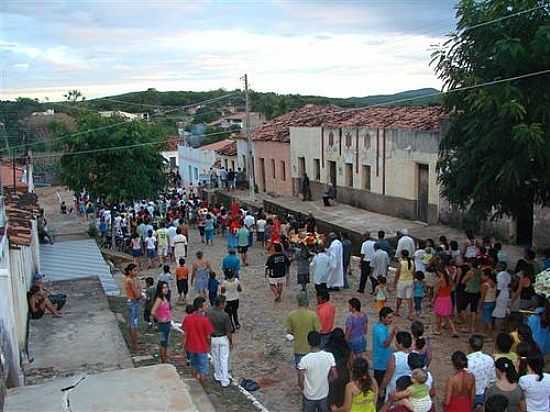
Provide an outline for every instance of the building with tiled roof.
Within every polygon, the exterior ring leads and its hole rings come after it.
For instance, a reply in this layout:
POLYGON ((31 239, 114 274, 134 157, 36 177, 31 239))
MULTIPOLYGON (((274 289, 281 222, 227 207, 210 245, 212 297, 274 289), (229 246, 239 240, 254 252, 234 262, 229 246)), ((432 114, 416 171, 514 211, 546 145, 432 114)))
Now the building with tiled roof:
POLYGON ((264 124, 253 132, 256 183, 260 191, 292 195, 299 195, 301 191, 300 183, 305 171, 310 178, 313 197, 319 199, 331 183, 336 184, 338 201, 388 214, 432 222, 438 220, 439 188, 437 181, 436 167, 441 128, 447 116, 440 106, 371 107, 359 109, 344 109, 334 106, 306 105, 301 108, 278 117, 264 124))

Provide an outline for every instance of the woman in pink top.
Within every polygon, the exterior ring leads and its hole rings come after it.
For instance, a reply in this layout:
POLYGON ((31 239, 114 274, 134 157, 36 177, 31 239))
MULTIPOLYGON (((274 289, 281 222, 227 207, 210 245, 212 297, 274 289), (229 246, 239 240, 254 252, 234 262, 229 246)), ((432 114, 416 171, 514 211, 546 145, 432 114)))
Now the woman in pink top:
POLYGON ((158 281, 154 304, 151 313, 157 321, 157 323, 160 335, 160 353, 161 363, 167 363, 167 350, 172 319, 171 306, 168 298, 169 288, 167 283, 163 281, 158 281))

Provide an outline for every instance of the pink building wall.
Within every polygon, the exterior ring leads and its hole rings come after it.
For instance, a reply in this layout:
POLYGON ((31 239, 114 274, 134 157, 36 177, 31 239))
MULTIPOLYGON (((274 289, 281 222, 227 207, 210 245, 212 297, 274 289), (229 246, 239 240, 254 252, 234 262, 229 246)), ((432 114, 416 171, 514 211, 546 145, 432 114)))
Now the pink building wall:
POLYGON ((293 194, 292 183, 290 157, 290 144, 270 141, 254 141, 254 147, 255 157, 254 162, 256 183, 260 192, 271 192, 289 196, 293 194), (275 173, 273 173, 273 164, 275 167, 275 173))

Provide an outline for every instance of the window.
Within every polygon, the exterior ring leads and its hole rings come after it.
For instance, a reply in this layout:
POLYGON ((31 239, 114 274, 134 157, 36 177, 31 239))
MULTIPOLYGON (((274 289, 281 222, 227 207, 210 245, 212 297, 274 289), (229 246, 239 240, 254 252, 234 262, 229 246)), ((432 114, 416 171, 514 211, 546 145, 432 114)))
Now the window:
POLYGON ((233 160, 231 160, 232 170, 235 171, 236 170, 235 167, 235 161, 233 160))
POLYGON ((198 180, 198 168, 194 168, 194 179, 197 180, 198 180))
POLYGON ((226 172, 229 168, 228 167, 228 160, 226 159, 224 159, 224 164, 226 172))
POLYGON ((363 165, 362 168, 362 188, 365 190, 370 191, 371 189, 371 167, 367 165, 363 165))
POLYGON ((353 164, 351 163, 346 163, 345 166, 345 171, 346 185, 349 187, 353 187, 353 164))
POLYGON ((271 159, 272 176, 273 179, 276 179, 276 171, 275 160, 273 159, 271 159))
POLYGON ((345 136, 345 144, 348 148, 352 146, 352 136, 350 132, 347 132, 345 136))
POLYGON ((242 168, 244 172, 247 168, 247 163, 246 156, 244 155, 242 155, 242 168))
POLYGON ((320 173, 321 175, 320 166, 320 159, 314 159, 314 180, 319 181, 320 181, 320 173))
POLYGON ((334 136, 333 132, 330 132, 328 138, 328 142, 329 146, 333 146, 334 142, 334 136))
POLYGON ((298 157, 298 176, 301 177, 303 176, 306 171, 306 164, 305 157, 298 157))
POLYGON ((368 132, 364 135, 363 139, 364 141, 363 143, 366 150, 370 149, 371 145, 371 137, 369 133, 368 132))
POLYGON ((286 181, 286 165, 284 161, 282 161, 280 162, 281 172, 281 179, 282 181, 286 181))
POLYGON ((190 164, 188 167, 188 176, 190 182, 192 179, 192 167, 190 164))

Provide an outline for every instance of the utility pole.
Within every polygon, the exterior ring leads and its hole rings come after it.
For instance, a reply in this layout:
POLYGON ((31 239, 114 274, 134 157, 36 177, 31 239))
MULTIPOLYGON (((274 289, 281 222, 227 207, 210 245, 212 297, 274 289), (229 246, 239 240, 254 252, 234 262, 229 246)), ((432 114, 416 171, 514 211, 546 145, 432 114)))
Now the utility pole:
POLYGON ((254 164, 253 159, 253 149, 250 126, 250 106, 249 97, 248 78, 247 74, 244 74, 245 96, 245 100, 246 122, 245 129, 247 140, 248 152, 247 165, 249 177, 249 193, 250 199, 253 203, 255 200, 254 164))

